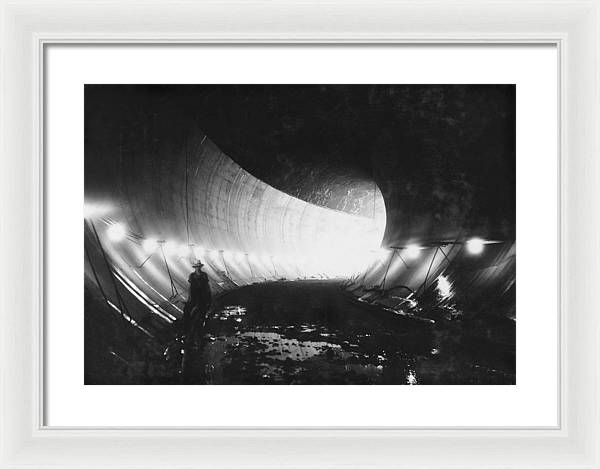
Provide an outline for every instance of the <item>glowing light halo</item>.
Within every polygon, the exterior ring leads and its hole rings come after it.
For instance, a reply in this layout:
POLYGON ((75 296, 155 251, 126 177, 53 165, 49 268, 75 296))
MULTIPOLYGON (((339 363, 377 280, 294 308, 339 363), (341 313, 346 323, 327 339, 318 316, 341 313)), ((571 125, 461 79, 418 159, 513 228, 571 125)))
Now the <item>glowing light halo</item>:
POLYGON ((110 240, 114 242, 118 242, 123 240, 126 236, 126 231, 124 226, 120 223, 114 223, 109 226, 107 230, 107 235, 110 240))
POLYGON ((110 205, 106 203, 101 203, 85 202, 84 205, 84 219, 90 219, 100 217, 109 213, 113 209, 110 205))
POLYGON ((142 243, 142 247, 144 250, 146 254, 151 254, 155 251, 158 246, 158 243, 156 239, 148 238, 149 239, 145 239, 142 243))
POLYGON ((202 247, 195 245, 194 245, 192 249, 192 251, 196 259, 200 259, 205 253, 205 251, 202 247))
POLYGON ((178 249, 178 256, 180 257, 184 257, 188 256, 191 252, 191 247, 193 246, 186 244, 181 244, 178 249))
POLYGON ((175 241, 171 240, 167 240, 162 243, 163 245, 163 250, 166 256, 167 255, 172 255, 176 253, 177 249, 177 244, 175 241))
POLYGON ((418 245, 414 244, 410 244, 404 248, 404 252, 406 257, 411 260, 415 260, 416 259, 420 256, 421 252, 420 252, 422 248, 418 245))
POLYGON ((475 237, 470 239, 466 242, 466 245, 468 253, 473 255, 477 255, 482 253, 484 249, 485 241, 480 238, 475 237))
POLYGON ((384 248, 380 248, 375 251, 374 252, 374 256, 378 262, 385 262, 390 254, 389 250, 384 248))

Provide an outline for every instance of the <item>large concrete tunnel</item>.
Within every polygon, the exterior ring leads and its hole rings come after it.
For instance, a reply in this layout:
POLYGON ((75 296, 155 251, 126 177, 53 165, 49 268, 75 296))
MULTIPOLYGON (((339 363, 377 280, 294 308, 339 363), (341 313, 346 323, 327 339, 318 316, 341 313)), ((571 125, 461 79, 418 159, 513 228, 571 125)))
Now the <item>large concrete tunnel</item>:
MULTIPOLYGON (((187 290, 187 278, 195 261, 200 260, 206 265, 212 290, 218 292, 255 282, 287 279, 348 277, 358 274, 381 257, 380 247, 385 227, 385 211, 381 194, 375 185, 368 196, 373 205, 369 215, 344 212, 306 202, 273 188, 249 174, 215 146, 205 135, 187 144, 184 154, 170 155, 166 178, 163 167, 147 164, 145 155, 127 155, 129 164, 138 169, 134 172, 120 171, 121 158, 116 158, 111 179, 120 187, 128 187, 118 198, 111 195, 119 192, 111 188, 104 196, 89 197, 86 203, 86 233, 93 241, 87 245, 96 247, 95 258, 99 260, 102 248, 123 286, 152 312, 162 317, 173 319, 181 312, 180 303, 187 290)), ((92 263, 87 263, 87 272, 90 277, 92 263)))
MULTIPOLYGON (((380 294, 402 288, 414 301, 438 284, 440 276, 454 293, 478 302, 483 297, 489 302, 514 294, 515 268, 514 193, 499 203, 496 192, 513 168, 514 146, 503 143, 500 133, 514 124, 514 110, 504 102, 515 91, 502 88, 486 95, 482 88, 460 89, 446 88, 406 90, 411 87, 365 87, 355 102, 342 99, 348 88, 305 86, 295 92, 276 87, 253 87, 248 93, 241 87, 150 87, 86 86, 85 209, 86 289, 102 294, 110 308, 146 335, 160 338, 181 316, 193 262, 202 260, 215 296, 249 285, 268 282, 297 282, 308 279, 333 280, 356 299, 375 290, 380 294), (444 141, 433 141, 427 130, 446 136, 444 141)), ((501 313, 514 319, 514 305, 501 313)))

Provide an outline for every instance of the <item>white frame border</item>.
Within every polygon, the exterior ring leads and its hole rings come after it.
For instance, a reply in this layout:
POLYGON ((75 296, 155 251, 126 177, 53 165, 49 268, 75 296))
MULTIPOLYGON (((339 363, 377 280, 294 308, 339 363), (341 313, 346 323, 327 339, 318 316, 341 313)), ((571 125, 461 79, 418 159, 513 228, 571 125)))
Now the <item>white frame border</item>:
POLYGON ((0 278, 0 467, 30 466, 41 467, 190 467, 201 465, 212 467, 243 467, 420 466, 437 467, 528 466, 600 467, 600 425, 598 412, 600 367, 599 299, 593 282, 600 279, 600 165, 598 161, 600 98, 599 86, 600 6, 598 0, 447 1, 391 2, 384 0, 329 1, 318 3, 284 0, 273 3, 258 0, 161 4, 152 0, 109 2, 53 0, 35 2, 0 0, 2 80, 0 117, 2 154, 0 246, 23 246, 23 249, 4 249, 0 278), (432 43, 555 43, 559 48, 560 125, 559 144, 561 189, 560 194, 560 376, 561 426, 557 429, 229 429, 140 428, 128 429, 47 428, 42 425, 41 387, 43 323, 43 138, 43 45, 57 43, 432 43))

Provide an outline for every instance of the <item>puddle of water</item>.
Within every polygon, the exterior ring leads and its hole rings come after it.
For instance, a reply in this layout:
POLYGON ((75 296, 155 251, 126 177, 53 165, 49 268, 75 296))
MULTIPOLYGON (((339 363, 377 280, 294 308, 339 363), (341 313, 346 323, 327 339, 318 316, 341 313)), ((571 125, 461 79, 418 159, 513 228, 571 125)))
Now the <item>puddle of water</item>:
POLYGON ((462 310, 450 301, 428 311, 437 320, 430 322, 395 314, 349 301, 335 285, 319 281, 301 286, 296 282, 290 284, 253 285, 228 294, 226 304, 216 304, 197 347, 186 356, 193 370, 190 382, 212 384, 395 384, 410 385, 437 384, 514 384, 514 349, 509 340, 505 343, 497 341, 510 337, 510 327, 515 327, 512 320, 496 324, 486 316, 478 315, 466 322, 462 310))

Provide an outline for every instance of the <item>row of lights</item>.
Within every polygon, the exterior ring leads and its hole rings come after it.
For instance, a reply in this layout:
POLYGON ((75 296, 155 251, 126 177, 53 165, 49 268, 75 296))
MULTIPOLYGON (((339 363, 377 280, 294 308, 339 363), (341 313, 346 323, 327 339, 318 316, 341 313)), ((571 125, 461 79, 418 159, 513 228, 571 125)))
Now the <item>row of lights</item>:
MULTIPOLYGON (((207 249, 191 244, 182 244, 178 246, 174 241, 169 240, 165 241, 149 238, 142 240, 142 248, 146 254, 152 254, 161 246, 167 254, 177 253, 178 257, 185 258, 193 254, 197 259, 204 255, 208 256, 217 254, 221 252, 226 257, 242 261, 246 256, 251 260, 256 260, 260 259, 264 262, 271 262, 274 256, 264 255, 257 257, 251 254, 247 254, 242 252, 222 251, 215 251, 207 249)), ((127 231, 121 223, 112 223, 107 230, 107 235, 110 241, 117 243, 125 239, 127 235, 127 231)), ((300 259, 294 259, 299 262, 303 261, 300 259)))
MULTIPOLYGON (((466 241, 465 245, 468 253, 474 255, 478 255, 482 253, 486 244, 490 242, 477 237, 476 238, 472 238, 466 241)), ((425 249, 425 248, 415 244, 411 244, 403 248, 403 251, 407 258, 412 260, 416 259, 420 256, 421 250, 425 249)))
MULTIPOLYGON (((163 249, 170 254, 177 253, 180 258, 185 258, 193 253, 196 258, 200 258, 203 255, 211 255, 216 251, 206 250, 192 244, 183 244, 178 247, 176 243, 172 241, 159 241, 155 239, 148 238, 143 240, 142 247, 147 254, 153 254, 162 243, 163 249)), ((107 230, 108 238, 114 242, 122 241, 128 233, 122 223, 112 223, 107 230)), ((486 244, 490 242, 479 238, 470 238, 465 244, 467 252, 472 255, 478 255, 482 253, 486 244)), ((427 248, 415 244, 411 244, 402 248, 403 254, 410 260, 415 260, 420 257, 421 251, 427 248)), ((251 260, 258 260, 254 255, 237 252, 222 251, 224 256, 241 261, 247 256, 251 260)), ((372 251, 382 259, 388 257, 389 251, 381 248, 378 252, 372 251)), ((264 255, 259 258, 264 262, 273 262, 273 256, 264 255)), ((292 259, 293 261, 301 263, 303 259, 292 259)))

